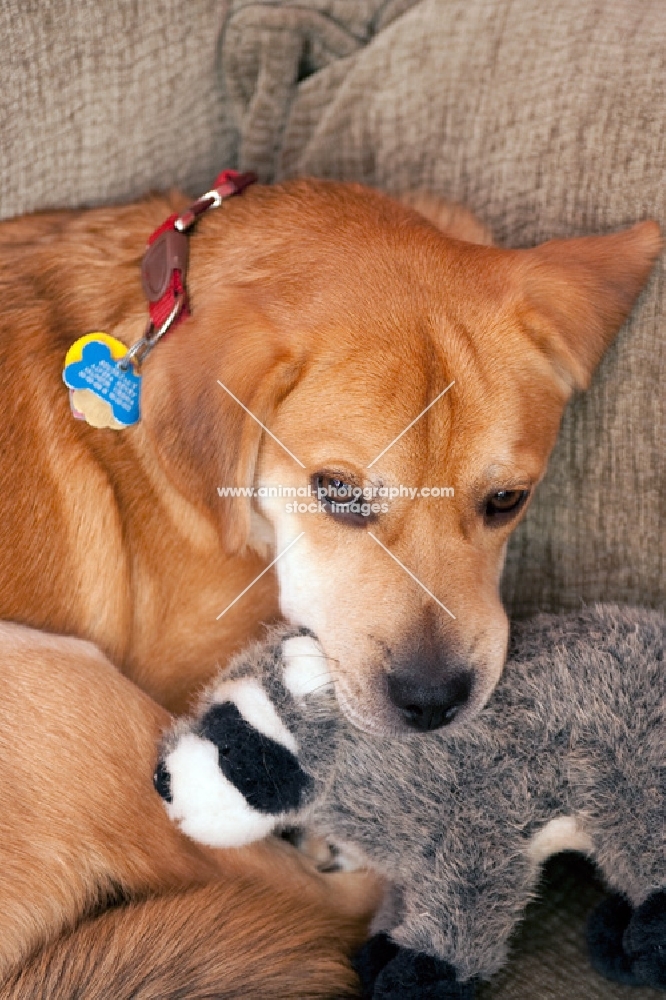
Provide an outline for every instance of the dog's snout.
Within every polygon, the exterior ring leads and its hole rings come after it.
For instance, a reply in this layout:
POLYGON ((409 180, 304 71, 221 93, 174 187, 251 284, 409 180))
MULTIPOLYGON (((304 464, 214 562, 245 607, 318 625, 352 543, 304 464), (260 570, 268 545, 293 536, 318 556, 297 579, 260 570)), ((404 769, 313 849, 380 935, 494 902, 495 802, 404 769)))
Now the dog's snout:
POLYGON ((462 672, 434 686, 426 685, 417 681, 394 674, 388 676, 388 686, 390 699, 399 710, 406 724, 411 728, 422 732, 434 730, 451 723, 469 698, 472 686, 470 673, 462 672))

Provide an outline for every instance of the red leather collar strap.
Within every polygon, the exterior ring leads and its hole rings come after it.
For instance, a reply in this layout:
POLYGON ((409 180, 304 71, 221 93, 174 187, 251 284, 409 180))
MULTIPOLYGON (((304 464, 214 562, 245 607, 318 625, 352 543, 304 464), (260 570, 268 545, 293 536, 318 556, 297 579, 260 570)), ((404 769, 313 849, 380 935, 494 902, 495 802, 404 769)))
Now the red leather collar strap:
POLYGON ((242 173, 232 170, 226 170, 217 177, 212 188, 193 203, 183 213, 170 216, 151 235, 142 261, 141 272, 143 289, 149 304, 149 321, 143 338, 132 346, 123 360, 123 366, 127 367, 131 361, 139 366, 162 336, 190 314, 186 283, 189 252, 188 234, 200 216, 212 208, 217 208, 225 199, 239 194, 258 179, 254 173, 242 173))

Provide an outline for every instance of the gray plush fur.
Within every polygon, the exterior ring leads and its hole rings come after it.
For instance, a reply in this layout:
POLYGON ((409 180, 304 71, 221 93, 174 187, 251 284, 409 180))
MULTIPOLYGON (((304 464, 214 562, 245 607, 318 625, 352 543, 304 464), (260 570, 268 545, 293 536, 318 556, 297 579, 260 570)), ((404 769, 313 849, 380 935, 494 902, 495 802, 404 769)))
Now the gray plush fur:
MULTIPOLYGON (((275 816, 275 824, 304 824, 340 845, 352 845, 394 885, 378 922, 398 944, 448 960, 461 980, 493 974, 505 961, 509 939, 537 885, 540 866, 531 853, 534 837, 554 818, 573 817, 607 883, 637 905, 666 885, 666 689, 664 654, 666 619, 656 612, 600 607, 562 616, 541 616, 513 628, 509 661, 499 685, 481 714, 462 728, 391 738, 372 736, 353 728, 339 712, 331 685, 295 700, 282 683, 281 639, 294 632, 277 633, 267 642, 241 654, 225 677, 258 677, 283 722, 296 738, 298 765, 312 780, 304 783, 299 808, 275 816)), ((224 682, 211 692, 194 719, 180 725, 165 747, 162 766, 169 770, 170 755, 185 733, 199 733, 203 719, 224 696, 224 682)))

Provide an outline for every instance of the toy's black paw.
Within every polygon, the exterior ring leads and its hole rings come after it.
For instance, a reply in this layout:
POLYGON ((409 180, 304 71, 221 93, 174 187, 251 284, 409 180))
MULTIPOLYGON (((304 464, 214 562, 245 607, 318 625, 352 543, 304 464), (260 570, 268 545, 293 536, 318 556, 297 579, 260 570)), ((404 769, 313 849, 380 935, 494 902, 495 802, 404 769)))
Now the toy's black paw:
POLYGON ((633 914, 624 935, 623 944, 631 962, 637 981, 642 985, 666 990, 666 891, 660 891, 651 895, 633 914))
POLYGON ((592 965, 599 973, 612 980, 629 985, 666 989, 666 890, 652 894, 636 911, 622 896, 614 895, 606 898, 591 915, 588 925, 588 946, 592 965))
POLYGON ((356 957, 354 965, 361 979, 363 991, 363 1000, 474 1000, 475 988, 473 982, 457 983, 454 969, 447 962, 397 946, 383 933, 370 939, 356 957))
POLYGON ((362 1000, 372 1000, 376 980, 379 974, 385 967, 398 953, 400 949, 385 933, 379 933, 370 938, 356 954, 352 960, 352 964, 361 981, 362 993, 362 1000))
POLYGON ((611 895, 602 901, 590 915, 587 928, 587 941, 590 960, 594 969, 606 978, 628 985, 635 985, 630 962, 623 949, 623 936, 631 918, 632 908, 626 899, 619 895, 611 895))

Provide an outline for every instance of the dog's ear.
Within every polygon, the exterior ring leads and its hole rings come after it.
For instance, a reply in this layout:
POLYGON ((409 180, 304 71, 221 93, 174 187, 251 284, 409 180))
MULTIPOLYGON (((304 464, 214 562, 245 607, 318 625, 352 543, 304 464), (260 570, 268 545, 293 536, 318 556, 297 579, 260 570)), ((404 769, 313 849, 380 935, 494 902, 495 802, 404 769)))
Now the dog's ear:
POLYGON ((613 234, 551 241, 530 250, 516 252, 522 259, 520 268, 520 319, 532 339, 549 358, 558 376, 568 390, 587 388, 596 367, 622 325, 644 285, 662 248, 661 232, 656 222, 647 221, 613 234))
POLYGON ((396 198, 402 204, 416 211, 443 233, 452 238, 476 244, 493 246, 493 238, 490 229, 485 225, 468 209, 460 204, 423 190, 402 192, 396 198))
POLYGON ((251 488, 254 484, 255 469, 261 441, 274 412, 297 381, 301 365, 287 349, 279 345, 261 323, 243 325, 243 330, 234 330, 233 317, 213 330, 194 315, 162 342, 146 366, 142 403, 142 422, 168 479, 188 500, 203 510, 213 511, 227 551, 240 552, 250 541, 252 502, 249 496, 222 497, 217 488, 234 487, 251 488))

